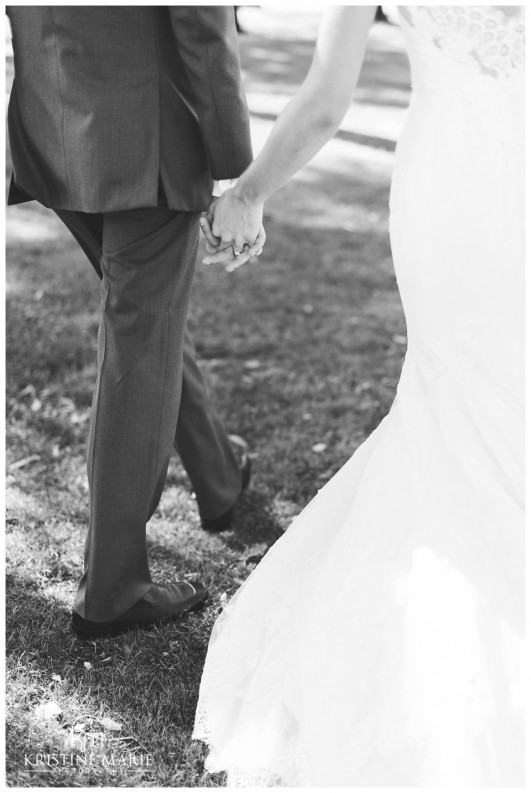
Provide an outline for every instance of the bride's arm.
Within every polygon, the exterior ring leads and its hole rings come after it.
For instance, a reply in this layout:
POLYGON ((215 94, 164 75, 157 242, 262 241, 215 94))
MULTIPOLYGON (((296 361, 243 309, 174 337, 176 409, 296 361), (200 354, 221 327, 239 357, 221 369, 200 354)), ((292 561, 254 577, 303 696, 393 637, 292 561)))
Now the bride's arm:
POLYGON ((261 152, 240 178, 234 188, 227 190, 214 206, 213 233, 225 243, 233 243, 236 249, 242 248, 245 243, 252 244, 257 237, 260 227, 264 201, 304 166, 335 133, 350 105, 358 79, 366 48, 368 33, 374 18, 376 6, 334 6, 327 9, 324 13, 310 70, 303 84, 278 118, 261 152))

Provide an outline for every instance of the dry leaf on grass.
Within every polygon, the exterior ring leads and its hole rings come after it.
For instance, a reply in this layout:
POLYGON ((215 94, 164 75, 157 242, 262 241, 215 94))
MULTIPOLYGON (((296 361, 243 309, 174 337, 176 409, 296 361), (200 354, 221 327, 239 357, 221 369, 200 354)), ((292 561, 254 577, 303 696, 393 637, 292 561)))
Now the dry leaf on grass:
POLYGON ((119 731, 122 729, 122 725, 110 718, 107 717, 100 720, 100 724, 106 729, 113 731, 119 731))
POLYGON ((40 720, 50 721, 51 720, 56 719, 62 714, 62 710, 58 704, 53 701, 49 701, 51 702, 43 703, 35 708, 35 716, 40 720))

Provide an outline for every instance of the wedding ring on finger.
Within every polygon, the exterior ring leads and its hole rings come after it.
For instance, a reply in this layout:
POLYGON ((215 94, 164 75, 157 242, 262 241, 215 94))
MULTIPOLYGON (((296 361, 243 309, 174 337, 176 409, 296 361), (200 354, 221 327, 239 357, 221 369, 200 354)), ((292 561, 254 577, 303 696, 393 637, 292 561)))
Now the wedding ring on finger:
POLYGON ((233 245, 232 247, 232 251, 233 249, 234 256, 239 257, 244 251, 247 246, 247 248, 250 247, 246 244, 245 243, 243 247, 239 249, 235 249, 233 245))

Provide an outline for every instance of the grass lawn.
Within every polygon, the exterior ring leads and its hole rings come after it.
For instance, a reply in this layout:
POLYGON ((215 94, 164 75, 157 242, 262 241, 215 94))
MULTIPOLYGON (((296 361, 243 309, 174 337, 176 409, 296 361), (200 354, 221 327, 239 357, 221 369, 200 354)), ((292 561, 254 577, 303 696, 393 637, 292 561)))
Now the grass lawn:
MULTIPOLYGON (((268 243, 258 263, 231 274, 198 265, 191 311, 191 327, 215 403, 229 430, 245 436, 255 456, 253 487, 242 499, 233 531, 210 537, 201 530, 190 485, 177 457, 172 460, 163 499, 147 530, 153 579, 162 582, 189 575, 202 579, 212 591, 207 607, 182 621, 110 640, 81 642, 69 631, 70 611, 82 567, 82 552, 88 517, 85 455, 91 397, 95 376, 99 286, 90 266, 54 214, 32 203, 8 210, 7 349, 7 776, 9 786, 209 787, 223 785, 224 778, 202 773, 203 746, 190 741, 201 669, 212 624, 223 605, 294 516, 347 459, 388 410, 393 399, 405 349, 405 326, 390 257, 387 208, 394 130, 407 102, 409 77, 397 30, 380 24, 375 30, 358 97, 359 102, 333 143, 266 206, 268 243), (68 755, 64 767, 38 765, 37 755, 68 755), (41 710, 54 702, 62 712, 48 718, 41 710)), ((252 8, 240 15, 249 32, 241 37, 243 68, 257 145, 267 132, 281 104, 301 81, 311 57, 315 18, 276 17, 270 12, 252 8)))

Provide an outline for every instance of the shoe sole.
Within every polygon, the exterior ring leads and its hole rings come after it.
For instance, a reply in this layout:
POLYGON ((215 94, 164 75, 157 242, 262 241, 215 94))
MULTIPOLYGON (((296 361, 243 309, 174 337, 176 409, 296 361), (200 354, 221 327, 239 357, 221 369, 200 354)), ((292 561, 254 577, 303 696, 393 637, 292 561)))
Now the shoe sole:
POLYGON ((111 638, 136 630, 148 629, 153 626, 178 620, 189 612, 196 610, 204 606, 208 597, 208 593, 203 599, 199 600, 181 611, 177 612, 150 620, 140 620, 127 625, 117 625, 102 623, 107 626, 97 629, 85 629, 75 624, 74 617, 72 617, 71 624, 71 628, 74 634, 79 638, 85 640, 91 640, 99 638, 111 638))

